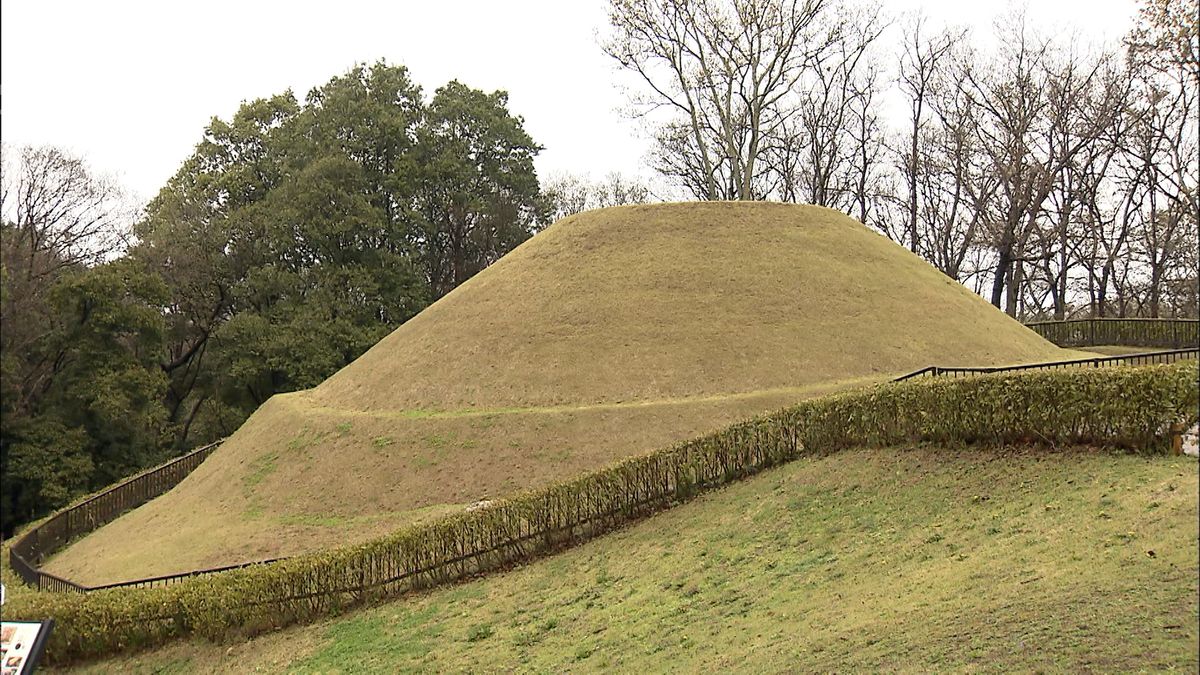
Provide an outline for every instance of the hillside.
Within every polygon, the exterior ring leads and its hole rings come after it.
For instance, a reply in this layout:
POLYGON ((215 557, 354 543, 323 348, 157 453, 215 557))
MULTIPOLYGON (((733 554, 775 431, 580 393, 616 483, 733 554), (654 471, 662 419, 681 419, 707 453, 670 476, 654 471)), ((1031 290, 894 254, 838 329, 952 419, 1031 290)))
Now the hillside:
POLYGON ((177 643, 149 654, 97 663, 92 672, 438 672, 689 672, 902 671, 1075 672, 1194 671, 1198 656, 1198 471, 1194 459, 1117 455, 1093 451, 921 447, 847 451, 823 458, 804 458, 576 548, 510 572, 390 602, 311 626, 294 627, 238 644, 177 643))
POLYGON ((274 397, 177 489, 90 535, 51 561, 48 570, 92 584, 291 554, 356 541, 489 497, 537 486, 818 394, 865 383, 928 365, 993 365, 1070 357, 907 251, 838 212, 817 207, 758 203, 696 203, 611 208, 570 217, 548 228, 408 322, 314 390, 274 397))
POLYGON ((1054 348, 915 256, 839 212, 818 207, 755 203, 695 203, 607 208, 562 220, 410 321, 311 393, 314 404, 344 410, 446 409, 547 406, 680 398, 774 389, 903 370, 937 361, 953 366, 1043 358, 1054 348))

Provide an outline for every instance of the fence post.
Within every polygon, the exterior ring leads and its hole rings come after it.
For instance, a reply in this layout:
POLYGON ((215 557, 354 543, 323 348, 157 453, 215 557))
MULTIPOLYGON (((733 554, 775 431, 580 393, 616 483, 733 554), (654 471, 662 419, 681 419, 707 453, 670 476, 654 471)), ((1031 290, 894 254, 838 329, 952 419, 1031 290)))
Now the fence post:
POLYGON ((1095 346, 1095 334, 1096 320, 1096 318, 1089 319, 1089 327, 1090 331, 1089 346, 1095 346))

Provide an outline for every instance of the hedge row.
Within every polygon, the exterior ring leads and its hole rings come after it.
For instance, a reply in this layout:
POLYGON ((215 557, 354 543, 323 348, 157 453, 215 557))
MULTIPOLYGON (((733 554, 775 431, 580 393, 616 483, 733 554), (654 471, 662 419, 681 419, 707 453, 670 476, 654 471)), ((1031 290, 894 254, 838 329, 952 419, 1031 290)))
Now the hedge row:
POLYGON ((998 442, 1100 443, 1151 451, 1166 451, 1172 424, 1194 424, 1200 396, 1195 362, 1164 366, 1002 374, 963 379, 898 383, 817 399, 558 484, 499 500, 489 507, 408 528, 369 543, 204 577, 161 588, 108 590, 85 594, 29 593, 5 607, 6 618, 54 617, 57 622, 46 657, 56 664, 154 645, 178 636, 197 635, 217 640, 335 614, 352 605, 456 579, 536 556, 569 542, 596 535, 662 506, 688 499, 697 492, 788 461, 804 453, 826 453, 857 445, 885 446, 921 440, 946 443, 998 442))
POLYGON ((1026 325, 1051 342, 1061 347, 1071 347, 1105 345, 1123 345, 1168 348, 1186 348, 1200 345, 1200 321, 1193 319, 1136 319, 1096 318, 1032 323, 1026 325))

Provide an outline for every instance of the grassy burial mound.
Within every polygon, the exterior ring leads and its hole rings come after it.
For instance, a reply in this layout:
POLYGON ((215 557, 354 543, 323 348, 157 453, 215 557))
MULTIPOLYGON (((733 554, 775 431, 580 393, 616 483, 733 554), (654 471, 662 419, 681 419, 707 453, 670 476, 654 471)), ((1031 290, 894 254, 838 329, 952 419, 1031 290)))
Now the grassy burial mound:
POLYGON ((819 207, 755 203, 706 203, 621 207, 580 214, 556 223, 410 321, 314 390, 274 397, 177 489, 90 535, 49 562, 49 571, 96 583, 279 556, 360 540, 491 497, 565 478, 810 396, 906 372, 927 365, 996 365, 1070 357, 908 252, 840 213, 819 207))

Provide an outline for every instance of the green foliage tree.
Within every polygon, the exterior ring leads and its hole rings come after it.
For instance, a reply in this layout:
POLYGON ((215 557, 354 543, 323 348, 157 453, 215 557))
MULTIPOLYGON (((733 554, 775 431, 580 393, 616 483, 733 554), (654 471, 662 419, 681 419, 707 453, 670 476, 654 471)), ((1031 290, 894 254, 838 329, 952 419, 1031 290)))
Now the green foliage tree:
POLYGON ((417 136, 422 180, 417 202, 422 219, 422 252, 430 289, 436 298, 445 294, 528 238, 543 212, 532 158, 541 150, 523 129, 522 120, 508 113, 506 93, 500 91, 489 95, 453 81, 438 90, 429 107, 425 123, 417 136))
POLYGON ((255 256, 259 234, 248 210, 267 195, 289 170, 274 137, 299 114, 301 108, 291 92, 244 104, 228 122, 214 118, 194 152, 149 205, 134 230, 139 242, 130 255, 165 283, 170 298, 166 307, 166 345, 159 364, 170 380, 164 400, 170 422, 178 429, 178 445, 182 447, 194 424, 204 412, 205 438, 230 433, 244 417, 247 393, 232 394, 228 375, 221 369, 219 350, 213 349, 215 332, 235 312, 235 289, 262 261, 255 256), (225 392, 225 400, 215 397, 217 391, 225 392))
POLYGON ((160 402, 167 380, 157 363, 163 342, 164 321, 160 310, 166 299, 166 286, 126 257, 70 275, 55 287, 52 297, 60 324, 55 339, 61 348, 56 379, 44 400, 72 427, 86 430, 89 440, 89 450, 96 464, 91 486, 99 487, 165 458, 163 442, 170 430, 160 402))
POLYGON ((168 286, 167 346, 161 368, 170 377, 165 402, 180 447, 229 434, 255 408, 275 393, 315 386, 410 317, 530 236, 543 214, 533 159, 539 149, 508 109, 504 92, 486 94, 452 81, 427 102, 405 68, 379 63, 355 68, 311 91, 301 104, 290 92, 244 104, 229 122, 213 119, 196 150, 147 209, 133 255, 168 286))
POLYGON ((162 309, 166 287, 127 258, 112 262, 63 274, 49 291, 46 328, 34 351, 5 353, 4 365, 3 427, 0 431, 0 496, 4 530, 65 504, 76 497, 165 458, 171 430, 161 403, 167 381, 157 362, 163 343, 162 309), (50 362, 35 391, 13 391, 44 362, 50 362))
POLYGON ((54 147, 25 147, 10 156, 5 148, 3 183, 3 220, 0 224, 0 528, 7 535, 18 522, 28 520, 164 456, 163 439, 171 434, 161 404, 166 379, 157 363, 162 348, 165 287, 141 267, 120 256, 130 214, 117 184, 92 172, 80 159, 54 147))
POLYGON ((315 386, 413 315, 530 236, 544 216, 533 160, 539 149, 508 109, 505 92, 487 94, 452 81, 427 102, 405 68, 380 63, 352 69, 310 92, 302 103, 290 91, 243 104, 230 120, 212 119, 197 147, 132 227, 135 243, 125 256, 120 191, 110 182, 89 173, 81 161, 53 148, 23 149, 12 168, 5 162, 3 230, 0 234, 0 412, 0 496, 4 531, 193 445, 229 434, 259 405, 275 393, 315 386))

